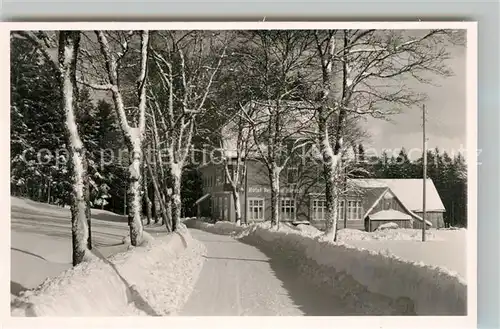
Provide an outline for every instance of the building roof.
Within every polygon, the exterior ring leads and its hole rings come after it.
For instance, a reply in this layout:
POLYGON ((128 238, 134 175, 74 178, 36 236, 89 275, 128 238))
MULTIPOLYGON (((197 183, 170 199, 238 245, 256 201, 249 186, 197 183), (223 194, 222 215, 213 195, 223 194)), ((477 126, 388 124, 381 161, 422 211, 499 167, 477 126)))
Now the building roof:
POLYGON ((210 195, 212 194, 208 193, 204 195, 197 200, 196 199, 195 204, 198 204, 203 201, 209 197, 210 197, 210 195))
MULTIPOLYGON (((372 209, 375 204, 379 201, 381 197, 388 189, 387 187, 377 187, 375 188, 371 188, 363 189, 361 193, 362 197, 363 209, 367 212, 372 209)), ((362 218, 366 217, 366 213, 364 217, 362 218)))
POLYGON ((390 220, 411 220, 413 217, 409 215, 393 209, 389 209, 391 210, 383 210, 369 215, 370 220, 375 221, 379 220, 383 221, 390 220))
MULTIPOLYGON (((359 188, 363 197, 363 208, 365 211, 363 218, 367 218, 366 217, 388 192, 395 198, 399 201, 405 210, 409 214, 410 218, 412 217, 422 222, 423 218, 417 215, 402 202, 396 193, 395 193, 388 187, 368 187, 364 186, 359 188)), ((432 226, 432 222, 426 220, 426 225, 432 226)))
MULTIPOLYGON (((422 212, 423 195, 422 191, 423 187, 423 179, 350 179, 349 182, 361 188, 374 188, 389 187, 402 203, 407 208, 413 212, 422 212)), ((433 179, 427 179, 426 184, 426 211, 439 212, 445 212, 445 208, 432 180, 433 179)))

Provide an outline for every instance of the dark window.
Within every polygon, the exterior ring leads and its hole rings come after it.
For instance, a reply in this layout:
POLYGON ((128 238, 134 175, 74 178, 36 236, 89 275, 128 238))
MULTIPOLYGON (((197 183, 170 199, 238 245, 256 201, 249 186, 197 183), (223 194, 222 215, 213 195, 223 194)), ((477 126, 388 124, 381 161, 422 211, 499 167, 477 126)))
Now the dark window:
POLYGON ((296 184, 298 180, 298 168, 293 167, 287 169, 287 183, 290 184, 296 184))

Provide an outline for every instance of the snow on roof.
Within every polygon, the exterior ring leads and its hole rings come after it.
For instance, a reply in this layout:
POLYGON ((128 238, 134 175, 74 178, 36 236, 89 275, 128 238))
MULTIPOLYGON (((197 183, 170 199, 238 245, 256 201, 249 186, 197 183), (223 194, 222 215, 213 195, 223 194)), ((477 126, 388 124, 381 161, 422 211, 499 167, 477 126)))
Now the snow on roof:
MULTIPOLYGON (((413 212, 421 212, 422 210, 423 197, 422 188, 423 188, 422 179, 350 179, 350 182, 360 187, 365 188, 389 187, 391 190, 406 207, 413 212)), ((445 212, 445 208, 432 180, 433 179, 427 179, 426 184, 426 210, 429 211, 445 212)))
POLYGON ((365 211, 363 218, 365 218, 367 214, 371 211, 376 204, 377 204, 381 197, 388 189, 387 187, 379 187, 375 188, 363 189, 362 194, 362 204, 363 208, 365 211))
POLYGON ((195 204, 197 204, 208 198, 210 195, 210 193, 208 193, 204 195, 197 200, 196 199, 195 204))
POLYGON ((393 209, 389 209, 391 210, 383 210, 373 214, 369 215, 370 220, 410 220, 413 218, 409 215, 393 209))

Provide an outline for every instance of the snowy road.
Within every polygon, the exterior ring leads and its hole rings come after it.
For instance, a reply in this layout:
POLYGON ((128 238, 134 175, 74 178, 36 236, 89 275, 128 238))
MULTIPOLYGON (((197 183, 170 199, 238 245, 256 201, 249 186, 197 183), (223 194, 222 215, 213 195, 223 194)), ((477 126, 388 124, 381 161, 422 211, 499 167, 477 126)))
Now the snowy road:
POLYGON ((223 315, 236 316, 240 315, 269 316, 280 315, 284 316, 307 315, 321 316, 346 314, 346 309, 341 300, 332 297, 303 281, 287 261, 273 255, 256 247, 243 243, 228 236, 218 235, 190 228, 191 235, 205 244, 208 250, 207 258, 193 292, 180 314, 188 316, 223 315))

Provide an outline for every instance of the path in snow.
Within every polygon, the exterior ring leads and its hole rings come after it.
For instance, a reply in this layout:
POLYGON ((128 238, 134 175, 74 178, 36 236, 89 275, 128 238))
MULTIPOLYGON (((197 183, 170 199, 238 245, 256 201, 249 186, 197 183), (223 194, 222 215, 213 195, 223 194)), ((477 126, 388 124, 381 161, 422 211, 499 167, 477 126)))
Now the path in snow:
POLYGON ((253 246, 248 245, 228 236, 218 235, 190 228, 191 235, 206 245, 208 253, 197 283, 189 299, 179 315, 194 316, 203 316, 208 315, 221 316, 225 315, 232 316, 244 315, 263 316, 285 316, 308 315, 318 316, 337 315, 345 315, 347 310, 340 299, 330 296, 303 280, 296 271, 287 261, 274 256, 253 246))

